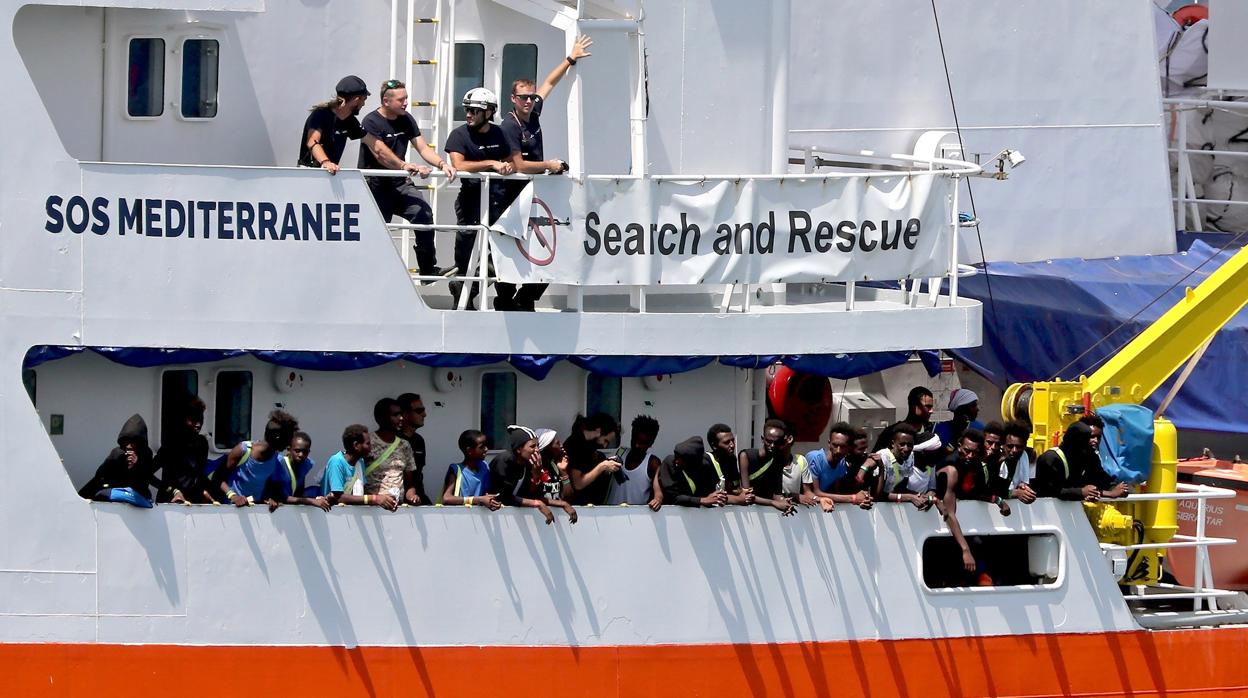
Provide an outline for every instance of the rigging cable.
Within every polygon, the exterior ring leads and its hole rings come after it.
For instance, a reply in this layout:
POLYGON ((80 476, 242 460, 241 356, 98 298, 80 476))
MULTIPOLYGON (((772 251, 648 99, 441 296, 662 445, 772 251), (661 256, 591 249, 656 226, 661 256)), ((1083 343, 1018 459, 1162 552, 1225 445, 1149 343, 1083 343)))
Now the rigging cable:
MULTIPOLYGON (((963 151, 964 157, 966 151, 962 136, 950 74, 935 0, 931 0, 931 5, 946 81, 954 122, 959 144, 963 151)), ((984 250, 977 211, 971 182, 969 177, 966 181, 976 236, 983 267, 991 317, 995 324, 997 317, 995 303, 991 286, 991 277, 988 269, 989 265, 984 250)), ((957 235, 953 244, 958 244, 957 235)))
MULTIPOLYGON (((1135 320, 1146 310, 1187 280, 1209 262, 1227 250, 1248 232, 1241 232, 1232 237, 1217 250, 1160 293, 1155 296, 1130 317, 1122 321, 1112 330, 1058 370, 1050 380, 1057 380, 1061 374, 1100 345, 1116 334, 1127 325, 1135 320)), ((1147 328, 1147 324, 1131 337, 1091 364, 1085 371, 1091 371, 1107 360, 1140 335, 1147 328)))

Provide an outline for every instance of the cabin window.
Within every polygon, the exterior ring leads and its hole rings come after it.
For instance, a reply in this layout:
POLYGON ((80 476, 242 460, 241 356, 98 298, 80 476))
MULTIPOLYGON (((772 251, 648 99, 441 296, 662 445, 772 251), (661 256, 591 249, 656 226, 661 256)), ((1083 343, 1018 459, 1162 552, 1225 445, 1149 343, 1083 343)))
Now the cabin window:
POLYGON ((217 116, 219 52, 219 41, 212 39, 188 39, 183 42, 182 59, 181 116, 188 119, 208 119, 217 116))
POLYGON ((480 417, 482 431, 487 437, 491 449, 505 449, 507 444, 507 427, 516 423, 517 387, 515 374, 507 372, 491 372, 482 375, 481 382, 480 417))
POLYGON ((165 40, 158 38, 141 38, 131 38, 129 43, 127 87, 127 114, 132 117, 157 117, 163 114, 165 60, 165 40))
POLYGON ((164 444, 172 437, 173 431, 183 422, 185 405, 190 399, 198 396, 198 371, 189 369, 169 370, 163 372, 161 378, 160 413, 160 443, 164 444))
POLYGON ((510 99, 513 82, 518 79, 537 80, 538 50, 536 44, 507 44, 503 47, 501 70, 500 99, 500 113, 504 116, 512 111, 514 107, 510 99))
MULTIPOLYGON (((968 591, 983 591, 1022 586, 1047 585, 1056 583, 1060 574, 1061 545, 1058 536, 1051 532, 1022 534, 977 534, 968 531, 967 539, 979 567, 976 573, 968 576, 962 568, 962 556, 956 541, 950 536, 931 536, 924 541, 922 551, 922 573, 924 585, 930 590, 957 589, 968 591)), ((967 505, 979 503, 967 501, 967 505)))
POLYGON ((252 403, 253 379, 251 371, 239 370, 223 370, 216 374, 214 421, 213 435, 216 449, 229 449, 250 437, 252 417, 252 403))
POLYGON ((454 64, 453 98, 455 102, 454 117, 455 121, 463 121, 466 115, 462 103, 462 97, 471 89, 484 86, 485 58, 484 44, 475 43, 456 43, 455 47, 454 64))
MULTIPOLYGON (((590 374, 586 377, 585 414, 589 416, 599 413, 605 413, 611 416, 619 423, 622 416, 622 379, 618 377, 590 374)), ((619 446, 619 434, 617 433, 612 443, 608 444, 609 449, 619 446)))
POLYGON ((32 404, 37 407, 37 375, 35 369, 27 368, 22 368, 22 380, 23 384, 32 404))

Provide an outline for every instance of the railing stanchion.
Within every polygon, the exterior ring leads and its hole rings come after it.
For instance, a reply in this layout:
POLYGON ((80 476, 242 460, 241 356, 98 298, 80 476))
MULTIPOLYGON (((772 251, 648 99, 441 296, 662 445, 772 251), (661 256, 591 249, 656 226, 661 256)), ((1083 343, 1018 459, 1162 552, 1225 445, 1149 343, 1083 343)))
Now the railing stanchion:
POLYGON ((958 298, 958 254, 960 223, 959 218, 959 206, 960 176, 951 174, 952 192, 949 198, 950 202, 950 227, 951 231, 949 275, 949 295, 950 307, 956 306, 958 298))
POLYGON ((484 173, 481 183, 479 201, 479 214, 478 247, 479 253, 477 271, 479 294, 479 305, 478 310, 489 311, 493 309, 488 296, 489 255, 488 251, 490 210, 489 209, 489 193, 491 182, 492 173, 484 173))
POLYGON ((1175 196, 1174 223, 1177 230, 1185 230, 1185 201, 1187 170, 1190 165, 1187 158, 1186 135, 1187 128, 1186 119, 1186 111, 1183 106, 1176 107, 1177 116, 1174 137, 1177 154, 1176 161, 1178 172, 1174 184, 1175 196))
POLYGON ((856 282, 852 281, 845 282, 845 310, 850 311, 854 310, 856 290, 856 282))
MULTIPOLYGON (((1196 547, 1195 554, 1194 589, 1199 594, 1204 591, 1206 581, 1204 577, 1207 548, 1203 545, 1196 547)), ((1206 532, 1206 502, 1205 498, 1198 498, 1197 506, 1196 537, 1198 541, 1204 541, 1206 532)), ((1200 611, 1203 604, 1203 597, 1197 596, 1194 600, 1193 611, 1200 611)))

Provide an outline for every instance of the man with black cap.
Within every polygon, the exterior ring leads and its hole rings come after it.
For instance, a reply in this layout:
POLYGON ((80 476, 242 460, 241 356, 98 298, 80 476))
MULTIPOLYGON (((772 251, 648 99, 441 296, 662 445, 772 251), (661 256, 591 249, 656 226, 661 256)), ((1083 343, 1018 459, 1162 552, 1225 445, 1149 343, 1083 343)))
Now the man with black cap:
POLYGON ((325 102, 313 106, 305 122, 300 143, 299 165, 324 169, 332 175, 339 170, 339 162, 348 140, 363 139, 364 144, 383 167, 390 169, 401 169, 413 174, 428 175, 430 169, 411 163, 406 163, 387 147, 383 141, 364 131, 357 117, 370 93, 362 79, 352 74, 341 79, 337 84, 335 97, 325 102))
POLYGON ((709 507, 722 506, 727 503, 727 492, 718 487, 718 479, 714 472, 704 465, 705 449, 701 438, 696 436, 683 441, 675 447, 674 454, 665 458, 662 462, 659 475, 664 501, 687 507, 709 507))

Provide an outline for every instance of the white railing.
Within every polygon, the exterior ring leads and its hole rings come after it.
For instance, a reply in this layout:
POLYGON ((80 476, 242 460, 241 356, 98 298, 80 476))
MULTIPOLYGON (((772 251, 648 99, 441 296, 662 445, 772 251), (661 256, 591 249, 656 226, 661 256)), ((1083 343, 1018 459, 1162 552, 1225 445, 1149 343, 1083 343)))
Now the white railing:
POLYGON ((1230 538, 1210 537, 1206 535, 1206 502, 1210 499, 1235 498, 1236 492, 1232 490, 1208 486, 1179 483, 1174 493, 1146 493, 1132 494, 1121 500, 1130 503, 1193 500, 1197 503, 1196 520, 1196 532, 1194 536, 1176 534, 1166 543, 1143 543, 1130 545, 1102 544, 1103 548, 1128 552, 1136 550, 1161 550, 1181 548, 1195 548, 1193 584, 1191 588, 1162 583, 1152 587, 1137 585, 1130 587, 1126 597, 1127 602, 1136 602, 1189 599, 1193 601, 1193 611, 1209 610, 1218 611, 1217 598, 1235 596, 1238 592, 1215 588, 1207 547, 1236 544, 1236 540, 1230 538), (1162 588, 1174 591, 1158 593, 1149 593, 1148 588, 1162 588))
MULTIPOLYGON (((958 300, 958 278, 976 273, 975 268, 958 263, 957 230, 964 225, 958 219, 959 179, 983 173, 981 166, 960 160, 921 157, 907 154, 878 155, 865 151, 851 155, 868 161, 856 163, 851 171, 814 172, 811 168, 801 174, 760 174, 650 175, 644 177, 652 180, 688 183, 730 181, 739 183, 753 181, 794 181, 858 179, 904 174, 912 176, 945 176, 954 180, 949 199, 950 219, 948 223, 953 232, 948 269, 948 298, 951 306, 958 300)), ((449 279, 475 285, 482 300, 476 305, 479 310, 492 310, 486 296, 490 282, 495 280, 488 263, 491 242, 488 232, 489 182, 496 179, 527 180, 546 175, 500 175, 488 172, 478 173, 459 172, 456 179, 482 179, 480 205, 482 224, 474 225, 438 224, 434 207, 435 224, 385 223, 392 233, 398 233, 396 240, 405 266, 411 271, 412 230, 450 231, 476 230, 478 234, 468 274, 460 276, 457 272, 434 277, 412 272, 410 277, 416 282, 435 282, 449 279)), ((900 280, 905 306, 915 308, 923 307, 919 290, 921 282, 927 284, 927 307, 936 307, 944 281, 944 276, 927 279, 900 280)), ((754 288, 763 284, 724 284, 719 312, 730 312, 735 294, 741 290, 740 312, 749 312, 754 288)), ((629 173, 616 175, 584 175, 582 181, 629 181, 643 179, 642 175, 629 173)), ((441 172, 433 170, 425 187, 434 192, 460 185, 448 182, 441 172)), ((628 287, 632 306, 639 312, 646 312, 646 287, 628 287)), ((402 170, 359 170, 364 177, 415 178, 402 170)), ((855 281, 843 282, 845 311, 855 310, 855 281)), ((582 287, 569 287, 568 298, 570 309, 580 310, 582 306, 582 287)), ((785 284, 765 284, 780 288, 772 293, 776 298, 786 298, 785 284)), ((467 309, 468 293, 463 292, 458 300, 458 310, 467 309)), ((808 157, 831 153, 804 148, 808 157)), ((671 293, 670 287, 665 287, 663 293, 671 293)))
POLYGON ((1221 99, 1168 98, 1163 100, 1168 121, 1173 121, 1173 136, 1167 151, 1176 154, 1177 170, 1173 180, 1175 224, 1178 230, 1203 231, 1203 219, 1200 209, 1200 205, 1248 206, 1248 200, 1231 200, 1199 198, 1197 194, 1191 168, 1191 156, 1220 156, 1236 158, 1248 157, 1248 151, 1192 149, 1187 143, 1188 122, 1191 112, 1218 109, 1242 113, 1248 117, 1248 101, 1234 101, 1221 99), (1193 227, 1187 228, 1189 219, 1193 227))

